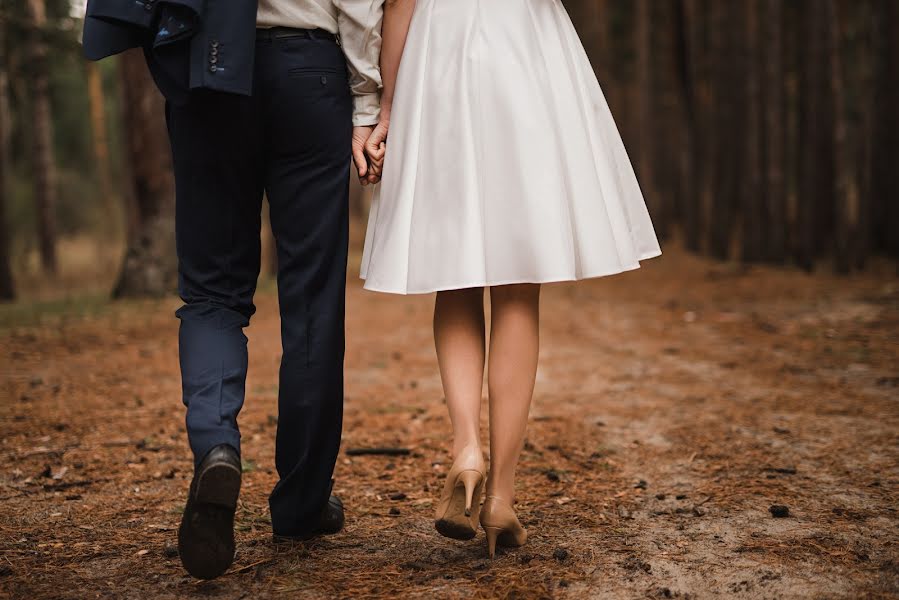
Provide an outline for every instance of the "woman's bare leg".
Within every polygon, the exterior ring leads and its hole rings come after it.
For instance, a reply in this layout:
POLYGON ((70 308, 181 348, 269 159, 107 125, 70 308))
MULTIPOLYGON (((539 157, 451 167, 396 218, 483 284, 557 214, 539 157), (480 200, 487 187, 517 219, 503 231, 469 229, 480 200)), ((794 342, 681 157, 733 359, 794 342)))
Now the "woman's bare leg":
POLYGON ((491 287, 491 326, 488 381, 490 429, 490 470, 487 483, 487 495, 498 497, 511 505, 514 500, 514 483, 515 471, 524 440, 536 376, 539 346, 539 301, 540 287, 536 283, 491 287))
POLYGON ((474 288, 439 292, 436 297, 434 316, 434 338, 446 401, 453 429, 453 453, 456 458, 467 447, 480 448, 479 429, 481 400, 483 385, 485 358, 485 322, 483 300, 484 288, 474 288))

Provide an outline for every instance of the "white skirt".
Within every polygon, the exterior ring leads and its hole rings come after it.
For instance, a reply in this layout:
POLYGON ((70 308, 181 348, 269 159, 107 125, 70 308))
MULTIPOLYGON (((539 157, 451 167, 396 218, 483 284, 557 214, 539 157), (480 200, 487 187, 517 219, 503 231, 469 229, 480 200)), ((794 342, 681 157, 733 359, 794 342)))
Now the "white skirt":
POLYGON ((360 274, 368 290, 404 294, 519 283, 542 283, 604 276, 638 268, 640 260, 660 255, 659 245, 630 161, 587 56, 560 0, 418 0, 398 75, 382 183, 375 187, 360 274))

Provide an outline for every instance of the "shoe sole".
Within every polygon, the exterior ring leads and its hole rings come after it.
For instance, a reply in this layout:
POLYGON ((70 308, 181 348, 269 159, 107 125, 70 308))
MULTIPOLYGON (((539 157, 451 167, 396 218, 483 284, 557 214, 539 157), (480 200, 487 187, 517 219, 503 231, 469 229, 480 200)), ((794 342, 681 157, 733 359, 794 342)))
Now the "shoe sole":
POLYGON ((212 464, 200 474, 194 500, 199 503, 215 505, 232 509, 236 509, 241 483, 241 472, 236 466, 225 462, 212 464))
POLYGON ((466 515, 465 508, 466 499, 464 487, 458 485, 454 490, 448 506, 442 517, 435 521, 435 528, 442 536, 459 540, 470 540, 476 537, 480 508, 480 498, 484 484, 482 480, 474 492, 472 508, 470 514, 466 515))
POLYGON ((465 523, 446 519, 440 519, 435 522, 435 528, 442 536, 458 540, 472 540, 476 535, 476 530, 466 521, 465 523))
POLYGON ((210 465, 199 474, 196 487, 184 513, 179 531, 178 547, 183 566, 193 576, 200 579, 213 579, 225 573, 233 562, 235 548, 233 524, 241 480, 241 472, 233 465, 223 462, 210 465))

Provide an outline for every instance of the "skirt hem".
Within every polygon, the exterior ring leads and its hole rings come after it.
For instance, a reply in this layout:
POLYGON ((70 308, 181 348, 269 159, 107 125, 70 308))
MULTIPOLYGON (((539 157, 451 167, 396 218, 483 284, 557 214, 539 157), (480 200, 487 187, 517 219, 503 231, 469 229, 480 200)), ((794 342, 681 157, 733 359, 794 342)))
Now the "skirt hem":
POLYGON ((387 286, 376 286, 369 283, 366 275, 360 274, 360 279, 365 280, 364 289, 372 292, 399 295, 424 295, 444 291, 521 284, 542 284, 571 282, 610 276, 639 269, 642 262, 662 255, 660 250, 646 253, 640 257, 636 263, 624 266, 617 270, 599 272, 584 275, 579 277, 575 276, 548 277, 539 279, 533 278, 514 278, 506 280, 486 282, 459 284, 450 284, 412 290, 408 289, 394 288, 387 286))

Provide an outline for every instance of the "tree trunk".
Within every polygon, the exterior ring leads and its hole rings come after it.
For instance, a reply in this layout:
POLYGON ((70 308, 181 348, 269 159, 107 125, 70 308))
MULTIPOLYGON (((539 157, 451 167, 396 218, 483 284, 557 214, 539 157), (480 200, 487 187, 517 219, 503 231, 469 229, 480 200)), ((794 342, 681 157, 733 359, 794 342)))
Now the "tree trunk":
POLYGON ((762 83, 760 51, 760 29, 757 0, 742 0, 746 43, 744 47, 746 56, 745 61, 746 66, 745 77, 747 89, 746 101, 747 107, 745 145, 746 158, 742 189, 742 246, 741 259, 745 262, 758 262, 763 256, 763 250, 766 242, 765 235, 767 221, 762 189, 761 145, 762 141, 762 83))
MULTIPOLYGON (((848 109, 848 119, 851 124, 849 154, 854 160, 850 163, 857 193, 855 232, 851 244, 851 268, 861 270, 873 248, 873 226, 872 213, 876 209, 873 197, 874 151, 875 130, 881 126, 877 113, 878 105, 877 97, 878 25, 879 12, 875 1, 856 5, 858 22, 855 28, 853 55, 841 55, 840 69, 845 88, 856 90, 854 103, 848 109)), ((844 93, 844 98, 851 95, 847 89, 844 93)), ((845 10, 839 4, 836 9, 845 10)))
POLYGON ((652 32, 651 41, 651 69, 652 83, 651 112, 654 116, 652 131, 652 156, 655 192, 658 197, 658 215, 665 227, 659 234, 661 238, 667 237, 670 229, 682 215, 684 198, 682 193, 681 174, 681 158, 686 149, 685 138, 685 119, 680 95, 677 10, 679 6, 674 2, 651 2, 651 13, 652 32))
MULTIPOLYGON (((7 302, 15 299, 15 290, 11 267, 10 246, 11 231, 7 222, 6 204, 8 188, 7 176, 8 172, 8 133, 9 129, 8 84, 6 57, 0 57, 0 301, 7 302)), ((5 28, 0 25, 0 48, 6 49, 5 28)))
POLYGON ((49 85, 47 67, 47 48, 44 40, 46 24, 46 16, 44 0, 27 0, 27 6, 30 29, 28 36, 30 66, 29 71, 29 87, 32 116, 32 175, 37 216, 39 246, 42 266, 47 273, 55 274, 58 268, 56 250, 57 231, 55 213, 57 176, 54 156, 52 122, 49 94, 49 85))
POLYGON ((684 154, 688 157, 682 167, 685 171, 685 200, 682 213, 685 242, 687 249, 698 253, 703 247, 704 235, 703 223, 704 207, 710 202, 712 173, 709 150, 714 132, 708 123, 711 107, 707 77, 708 54, 703 34, 706 22, 705 4, 701 0, 681 0, 682 40, 684 65, 681 77, 681 89, 685 110, 686 142, 684 154))
POLYGON ((656 190, 655 173, 653 155, 653 141, 655 117, 653 108, 654 90, 652 79, 652 8, 650 0, 636 0, 636 18, 634 43, 637 60, 636 70, 637 76, 637 112, 639 116, 639 139, 637 151, 637 167, 641 187, 650 213, 653 217, 653 223, 658 235, 663 236, 666 229, 665 217, 659 195, 656 190))
POLYGON ((690 238, 695 237, 695 196, 697 188, 693 173, 696 152, 695 135, 693 84, 690 61, 691 43, 690 34, 688 29, 686 0, 677 0, 673 7, 673 42, 672 53, 674 60, 672 76, 674 80, 672 93, 676 98, 676 117, 677 142, 672 159, 675 163, 677 186, 678 206, 677 217, 680 223, 687 246, 691 246, 690 238))
POLYGON ((811 270, 816 257, 823 252, 831 250, 830 235, 834 228, 834 111, 831 85, 830 58, 828 49, 829 29, 826 7, 815 1, 807 0, 803 7, 803 18, 805 22, 806 38, 802 46, 805 52, 804 60, 800 66, 804 85, 800 114, 802 118, 799 149, 801 160, 799 211, 800 238, 799 263, 802 267, 811 270))
POLYGON ((742 52, 738 50, 743 44, 741 16, 730 4, 716 0, 712 3, 711 36, 712 75, 714 103, 712 125, 715 131, 715 146, 709 164, 714 166, 713 202, 710 215, 709 235, 709 249, 712 256, 721 260, 729 259, 741 192, 740 174, 745 167, 745 144, 739 142, 745 137, 746 93, 745 71, 742 52))
POLYGON ((784 91, 785 79, 783 60, 783 11, 782 0, 765 0, 764 23, 764 107, 764 182, 763 186, 766 210, 767 241, 763 256, 766 261, 783 262, 787 259, 785 231, 787 218, 786 207, 786 197, 787 191, 785 175, 787 121, 785 113, 786 108, 784 91))
POLYGON ((896 198, 899 187, 899 170, 896 165, 899 142, 899 112, 896 108, 899 104, 899 3, 894 0, 885 0, 875 4, 877 11, 875 15, 878 62, 875 93, 877 124, 874 130, 872 158, 872 178, 871 195, 876 207, 873 218, 875 247, 893 257, 899 257, 899 203, 896 198))
POLYGON ((136 211, 136 229, 132 232, 119 278, 113 293, 113 297, 159 296, 175 291, 177 284, 177 262, 174 243, 174 182, 170 151, 164 117, 164 100, 153 83, 140 50, 131 50, 122 55, 120 64, 123 89, 124 130, 136 211))
POLYGON ((611 0, 565 0, 564 4, 578 32, 580 38, 605 95, 608 103, 613 110, 618 104, 615 99, 615 93, 618 88, 612 83, 614 78, 611 68, 611 0))
POLYGON ((588 3, 590 10, 589 16, 593 26, 591 32, 591 43, 595 57, 595 72, 606 97, 608 105, 620 108, 617 98, 617 85, 615 85, 613 73, 611 66, 612 54, 612 26, 611 22, 612 8, 610 0, 594 0, 588 3))
POLYGON ((106 114, 101 72, 98 63, 94 61, 87 61, 85 63, 92 135, 92 151, 101 194, 109 215, 117 214, 110 173, 109 154, 109 146, 106 122, 106 114))
POLYGON ((835 233, 834 266, 838 273, 849 273, 854 262, 853 251, 853 242, 858 235, 859 189, 853 158, 850 153, 849 125, 847 121, 847 113, 845 93, 845 78, 842 55, 841 40, 841 20, 835 0, 825 0, 824 15, 828 22, 827 33, 827 40, 830 93, 833 100, 834 129, 833 146, 834 181, 835 189, 834 199, 835 233))

